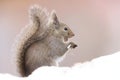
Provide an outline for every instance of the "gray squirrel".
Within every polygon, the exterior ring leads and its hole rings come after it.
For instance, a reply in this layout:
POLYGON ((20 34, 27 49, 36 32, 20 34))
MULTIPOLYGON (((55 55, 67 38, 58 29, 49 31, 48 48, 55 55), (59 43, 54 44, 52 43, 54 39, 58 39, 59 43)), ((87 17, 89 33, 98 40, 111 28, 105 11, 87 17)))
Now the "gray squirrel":
POLYGON ((63 57, 68 49, 70 48, 74 48, 78 46, 76 44, 72 42, 66 43, 68 40, 68 38, 70 38, 74 36, 74 34, 69 27, 65 24, 59 21, 54 10, 53 10, 50 15, 45 8, 42 8, 36 5, 35 5, 31 7, 29 11, 30 22, 21 32, 18 36, 16 40, 14 46, 14 50, 16 54, 17 52, 17 66, 20 74, 24 77, 30 75, 33 71, 39 67, 44 66, 57 66, 58 64, 58 59, 63 57))

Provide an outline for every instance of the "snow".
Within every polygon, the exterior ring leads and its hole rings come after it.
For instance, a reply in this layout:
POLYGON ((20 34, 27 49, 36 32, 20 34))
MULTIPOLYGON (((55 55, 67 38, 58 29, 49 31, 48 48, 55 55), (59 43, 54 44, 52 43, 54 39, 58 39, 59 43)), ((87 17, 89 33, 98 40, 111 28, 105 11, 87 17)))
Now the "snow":
POLYGON ((120 80, 120 52, 116 52, 118 53, 115 53, 111 55, 104 56, 94 59, 91 61, 82 63, 78 63, 71 67, 57 67, 53 66, 49 67, 47 66, 41 67, 37 69, 29 76, 24 78, 20 77, 16 77, 12 75, 8 74, 0 74, 0 80, 10 80, 8 79, 15 80, 120 80))

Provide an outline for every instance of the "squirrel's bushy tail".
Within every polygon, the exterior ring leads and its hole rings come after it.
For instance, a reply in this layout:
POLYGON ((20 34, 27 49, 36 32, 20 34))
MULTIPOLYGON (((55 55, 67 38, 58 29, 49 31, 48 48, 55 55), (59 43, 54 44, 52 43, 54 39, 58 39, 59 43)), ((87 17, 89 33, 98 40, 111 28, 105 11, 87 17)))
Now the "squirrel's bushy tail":
POLYGON ((19 71, 19 72, 21 75, 22 76, 26 76, 25 65, 25 51, 24 47, 28 40, 29 39, 35 34, 38 29, 40 29, 42 34, 42 31, 44 31, 46 24, 47 24, 48 16, 49 15, 47 11, 45 10, 47 9, 43 9, 38 6, 35 5, 31 7, 29 11, 30 19, 30 23, 22 29, 22 30, 15 40, 14 44, 13 45, 12 50, 13 50, 16 55, 17 53, 17 67, 19 71))

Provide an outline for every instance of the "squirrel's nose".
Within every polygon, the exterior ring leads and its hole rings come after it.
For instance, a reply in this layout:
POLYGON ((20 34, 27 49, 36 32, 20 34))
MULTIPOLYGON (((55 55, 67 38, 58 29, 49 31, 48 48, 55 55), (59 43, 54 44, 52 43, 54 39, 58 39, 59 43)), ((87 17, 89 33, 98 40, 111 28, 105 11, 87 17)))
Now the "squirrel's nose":
POLYGON ((74 36, 76 35, 73 33, 71 33, 71 37, 74 36))
POLYGON ((69 37, 71 38, 72 37, 76 35, 73 33, 69 33, 69 37))
POLYGON ((75 36, 74 32, 72 35, 73 36, 75 36))

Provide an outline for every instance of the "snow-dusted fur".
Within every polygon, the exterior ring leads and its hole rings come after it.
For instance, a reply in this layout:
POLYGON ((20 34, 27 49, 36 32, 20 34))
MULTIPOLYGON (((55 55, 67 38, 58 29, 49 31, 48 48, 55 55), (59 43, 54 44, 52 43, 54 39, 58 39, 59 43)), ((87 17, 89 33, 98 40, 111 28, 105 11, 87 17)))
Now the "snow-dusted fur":
POLYGON ((71 67, 53 67, 55 66, 50 67, 44 66, 46 67, 41 67, 36 70, 29 76, 24 78, 18 77, 13 76, 9 74, 0 74, 0 80, 120 80, 120 52, 116 52, 118 53, 115 53, 111 55, 101 57, 93 60, 89 62, 79 63, 71 67))
POLYGON ((23 58, 24 54, 21 53, 24 51, 24 48, 23 48, 25 44, 28 40, 29 39, 33 36, 31 35, 34 35, 37 30, 40 29, 41 33, 46 30, 46 25, 48 21, 47 22, 49 14, 45 8, 40 8, 39 6, 35 5, 31 7, 29 11, 29 16, 30 20, 28 25, 27 25, 21 30, 20 34, 17 35, 17 38, 16 38, 12 48, 12 50, 14 53, 18 53, 17 54, 18 59, 17 57, 18 66, 20 70, 18 70, 22 73, 24 73, 24 71, 22 69, 24 63, 22 62, 24 61, 23 58), (37 19, 38 16, 39 20, 40 23, 38 24, 39 23, 34 21, 38 21, 34 19, 37 19), (39 27, 37 26, 40 25, 39 27))

